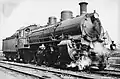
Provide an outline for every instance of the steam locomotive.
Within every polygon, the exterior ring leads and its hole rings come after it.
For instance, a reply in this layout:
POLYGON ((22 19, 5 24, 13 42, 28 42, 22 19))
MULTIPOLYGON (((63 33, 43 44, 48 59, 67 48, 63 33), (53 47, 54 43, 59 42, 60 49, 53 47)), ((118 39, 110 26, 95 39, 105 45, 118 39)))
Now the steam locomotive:
POLYGON ((80 70, 82 70, 90 67, 94 65, 95 67, 96 65, 99 69, 103 69, 106 67, 107 63, 108 54, 109 52, 105 45, 104 33, 103 28, 100 21, 98 17, 99 17, 98 12, 97 14, 95 10, 93 13, 87 13, 87 2, 81 2, 80 4, 79 2, 80 8, 80 15, 75 17, 71 16, 73 15, 72 11, 66 10, 61 12, 61 18, 59 22, 58 23, 56 17, 53 16, 49 17, 47 25, 44 26, 32 25, 22 28, 16 31, 16 33, 11 36, 6 38, 7 39, 3 39, 3 47, 2 49, 5 56, 7 60, 16 61, 21 61, 27 63, 35 63, 39 65, 55 66, 65 68, 73 68, 77 67, 80 70))

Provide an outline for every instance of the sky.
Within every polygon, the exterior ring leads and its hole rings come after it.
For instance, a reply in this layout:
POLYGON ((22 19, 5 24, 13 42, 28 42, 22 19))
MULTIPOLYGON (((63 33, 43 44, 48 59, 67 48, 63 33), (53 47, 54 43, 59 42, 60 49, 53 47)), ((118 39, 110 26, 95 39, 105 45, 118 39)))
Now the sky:
POLYGON ((60 15, 61 11, 66 10, 71 10, 73 13, 74 18, 75 16, 80 14, 80 11, 79 2, 83 1, 87 1, 88 2, 87 11, 89 13, 93 12, 93 10, 97 10, 96 11, 99 15, 99 17, 101 21, 102 25, 104 29, 104 30, 108 31, 108 33, 112 40, 113 40, 117 43, 118 41, 120 44, 119 35, 119 23, 120 19, 118 13, 119 15, 119 5, 118 7, 119 0, 0 0, 0 50, 2 47, 2 39, 3 39, 10 36, 16 32, 16 30, 22 27, 32 24, 46 25, 48 21, 48 17, 53 16, 57 17, 57 21, 60 21, 60 15))

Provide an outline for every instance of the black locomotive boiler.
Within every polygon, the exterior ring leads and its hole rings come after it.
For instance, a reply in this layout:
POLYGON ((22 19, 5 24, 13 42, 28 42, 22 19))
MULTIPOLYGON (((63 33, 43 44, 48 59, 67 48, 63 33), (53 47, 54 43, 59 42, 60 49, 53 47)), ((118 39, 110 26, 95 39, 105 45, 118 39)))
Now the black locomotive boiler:
POLYGON ((93 13, 87 13, 87 2, 81 2, 80 4, 79 2, 80 8, 80 15, 75 17, 73 17, 73 13, 70 11, 66 10, 61 12, 61 18, 59 22, 58 23, 56 17, 53 16, 49 17, 47 25, 43 26, 33 25, 28 26, 24 28, 22 28, 16 31, 17 32, 10 37, 5 38, 7 39, 3 39, 3 53, 4 53, 7 60, 16 61, 21 61, 27 63, 35 63, 39 65, 56 66, 66 68, 73 68, 77 67, 80 70, 82 70, 94 65, 98 67, 99 69, 103 69, 106 67, 107 63, 108 54, 109 52, 105 46, 104 36, 103 32, 104 34, 103 28, 100 21, 98 17, 98 12, 97 14, 95 10, 93 13))

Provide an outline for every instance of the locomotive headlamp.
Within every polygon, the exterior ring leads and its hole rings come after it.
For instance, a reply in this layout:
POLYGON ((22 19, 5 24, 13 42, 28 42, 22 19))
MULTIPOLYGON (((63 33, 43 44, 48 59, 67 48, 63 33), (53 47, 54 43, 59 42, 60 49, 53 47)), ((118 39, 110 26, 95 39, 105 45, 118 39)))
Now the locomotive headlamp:
POLYGON ((99 17, 97 13, 94 13, 94 17, 97 18, 99 17))
POLYGON ((94 12, 94 17, 97 18, 99 17, 98 12, 97 14, 95 9, 94 12))

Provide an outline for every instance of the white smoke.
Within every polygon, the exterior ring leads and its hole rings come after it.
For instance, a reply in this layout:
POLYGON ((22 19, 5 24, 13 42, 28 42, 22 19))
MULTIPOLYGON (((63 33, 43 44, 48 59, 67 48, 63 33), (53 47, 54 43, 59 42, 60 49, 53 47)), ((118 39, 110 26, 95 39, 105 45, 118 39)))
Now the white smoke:
POLYGON ((104 44, 103 43, 95 42, 94 45, 93 52, 97 53, 99 55, 106 55, 110 53, 108 49, 104 47, 104 44))
POLYGON ((92 61, 91 60, 88 56, 82 56, 80 60, 79 58, 76 62, 79 70, 87 69, 85 68, 90 66, 92 61))

